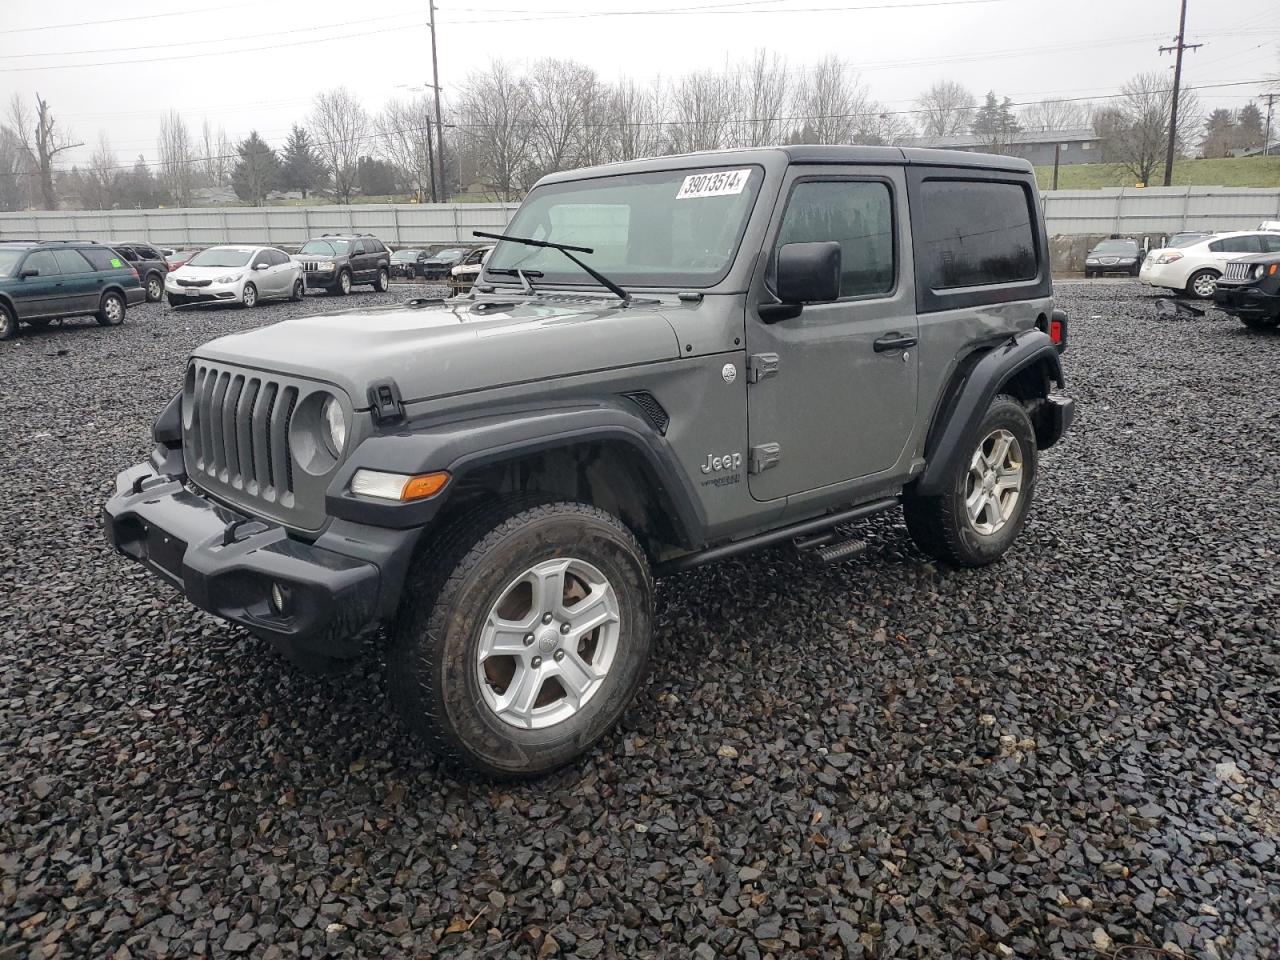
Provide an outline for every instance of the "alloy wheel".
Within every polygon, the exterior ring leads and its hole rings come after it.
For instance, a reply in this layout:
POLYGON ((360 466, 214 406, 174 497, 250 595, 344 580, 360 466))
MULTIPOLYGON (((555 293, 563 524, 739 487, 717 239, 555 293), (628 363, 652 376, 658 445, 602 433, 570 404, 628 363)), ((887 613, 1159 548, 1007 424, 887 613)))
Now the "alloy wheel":
POLYGON ((109 324, 114 325, 120 323, 123 318, 124 310, 123 301, 115 295, 112 295, 107 297, 103 305, 103 313, 109 324))
POLYGON ((147 299, 151 302, 155 302, 159 300, 161 295, 162 289, 159 280, 154 277, 148 279, 147 288, 147 299))
POLYGON ((618 652, 621 617, 617 593, 604 575, 593 565, 575 558, 557 558, 537 563, 510 583, 488 613, 475 653, 484 704, 503 722, 522 729, 541 729, 570 719, 599 691, 618 652))
POLYGON ((970 524, 977 533, 986 536, 993 535, 1003 528, 1015 512, 1023 485, 1024 467, 1022 449, 1016 437, 1009 431, 1002 428, 991 432, 977 447, 971 459, 965 485, 965 508, 970 524))
POLYGON ((251 308, 256 305, 257 297, 257 292, 254 286, 251 284, 245 286, 242 296, 243 303, 246 308, 251 308))
POLYGON ((1216 287, 1216 278, 1210 274, 1203 274, 1195 279, 1193 285, 1193 289, 1197 296, 1207 299, 1212 296, 1216 287))

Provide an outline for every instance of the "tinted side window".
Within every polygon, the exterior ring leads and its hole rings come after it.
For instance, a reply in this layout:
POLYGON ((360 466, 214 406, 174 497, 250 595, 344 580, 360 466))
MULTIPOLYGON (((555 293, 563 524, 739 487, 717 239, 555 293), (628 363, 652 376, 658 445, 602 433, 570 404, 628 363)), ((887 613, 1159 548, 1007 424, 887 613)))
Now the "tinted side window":
POLYGON ((37 270, 40 276, 48 276, 59 275, 61 271, 55 259, 52 251, 42 250, 33 253, 27 257, 22 266, 21 270, 37 270))
POLYGON ((1280 252, 1280 234, 1268 234, 1261 237, 1265 252, 1280 252))
POLYGON ((288 255, 282 251, 277 249, 272 249, 270 252, 272 265, 283 265, 288 263, 290 259, 288 255))
POLYGON ((370 252, 369 244, 363 240, 357 240, 354 245, 353 254, 360 255, 370 252))
POLYGON ((1214 252, 1228 252, 1249 253, 1261 251, 1260 237, 1256 235, 1247 235, 1243 236, 1231 237, 1209 243, 1210 250, 1214 252))
POLYGON ((1027 190, 1020 184, 983 181, 927 180, 921 186, 922 211, 918 221, 913 217, 917 263, 933 290, 1034 280, 1038 272, 1031 201, 1027 190))
POLYGON ((91 248, 83 248, 79 251, 89 262, 95 270, 103 271, 123 268, 125 264, 124 259, 118 250, 101 247, 93 247, 91 248))
POLYGON ((840 243, 842 254, 841 298, 888 293, 893 289, 895 280, 894 233, 891 191, 886 183, 872 181, 801 181, 792 191, 777 240, 778 248, 787 243, 835 240, 840 243))
POLYGON ((75 250, 58 250, 53 253, 63 274, 72 274, 93 272, 94 268, 81 253, 75 250))

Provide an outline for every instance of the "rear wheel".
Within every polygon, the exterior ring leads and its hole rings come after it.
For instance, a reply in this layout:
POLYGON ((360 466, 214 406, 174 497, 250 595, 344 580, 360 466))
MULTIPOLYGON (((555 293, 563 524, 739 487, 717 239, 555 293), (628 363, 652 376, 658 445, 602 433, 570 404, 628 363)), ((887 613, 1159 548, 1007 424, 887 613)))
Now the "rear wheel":
POLYGON ((1037 454, 1034 431, 1023 405, 1012 396, 1000 395, 992 402, 977 431, 978 441, 967 456, 957 461, 944 493, 926 498, 909 491, 904 498, 904 512, 909 532, 918 546, 931 557, 963 566, 982 566, 996 561, 1008 550, 1024 526, 1034 492, 1037 472, 1037 454))
POLYGON ((148 275, 146 282, 146 301, 152 303, 159 302, 163 294, 163 285, 158 275, 153 273, 148 275))
POLYGON ((294 283, 291 295, 291 299, 296 302, 303 300, 305 295, 305 285, 303 280, 299 278, 294 283))
POLYGON ((99 324, 105 326, 118 326, 124 322, 126 315, 126 303, 124 298, 119 292, 109 291, 101 297, 99 309, 96 314, 96 319, 99 324))
POLYGON ((1220 275, 1217 271, 1210 269, 1202 269, 1192 274, 1188 279, 1185 292, 1188 296, 1197 299, 1206 300, 1212 298, 1216 285, 1216 280, 1220 275))
POLYGON ((374 283, 374 289, 378 292, 387 292, 389 288, 390 282, 389 271, 385 268, 379 268, 376 279, 374 283))
POLYGON ((437 754, 493 776, 535 776, 565 764, 584 753, 611 728, 636 693, 647 662, 652 630, 653 587, 647 560, 632 534, 615 516, 580 502, 529 504, 516 502, 459 522, 441 538, 438 559, 405 587, 406 602, 394 627, 388 670, 391 697, 405 723, 437 754))
POLYGON ((0 303, 0 341, 7 340, 13 338, 16 334, 18 326, 18 322, 14 313, 7 305, 0 303))
POLYGON ((258 292, 254 283, 246 283, 243 289, 242 296, 242 303, 245 308, 250 309, 254 308, 257 304, 258 300, 258 292))

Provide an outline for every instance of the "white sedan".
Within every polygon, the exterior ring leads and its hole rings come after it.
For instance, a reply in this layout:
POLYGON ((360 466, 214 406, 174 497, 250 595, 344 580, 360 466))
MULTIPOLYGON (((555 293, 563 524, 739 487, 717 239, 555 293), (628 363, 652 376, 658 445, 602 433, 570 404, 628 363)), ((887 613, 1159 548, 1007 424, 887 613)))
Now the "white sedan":
POLYGON ((302 265, 294 261, 283 251, 273 247, 223 245, 202 250, 180 267, 166 275, 165 288, 168 304, 176 307, 199 303, 233 303, 252 308, 262 299, 283 298, 302 300, 305 290, 302 265))
POLYGON ((1138 279, 1152 286, 1175 290, 1197 299, 1212 298, 1217 279, 1222 276, 1229 261, 1250 254, 1280 251, 1280 234, 1254 231, 1217 234, 1182 245, 1154 249, 1149 252, 1141 267, 1138 279))

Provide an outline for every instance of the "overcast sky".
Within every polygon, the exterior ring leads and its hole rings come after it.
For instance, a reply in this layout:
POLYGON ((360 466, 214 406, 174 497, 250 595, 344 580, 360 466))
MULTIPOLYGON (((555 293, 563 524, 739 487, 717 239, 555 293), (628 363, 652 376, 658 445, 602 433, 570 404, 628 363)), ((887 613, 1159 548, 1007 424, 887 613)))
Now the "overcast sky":
MULTIPOLYGON (((1138 71, 1171 69, 1172 57, 1156 53, 1177 31, 1178 0, 680 0, 443 0, 438 6, 440 71, 446 99, 469 72, 494 57, 524 62, 547 56, 576 59, 596 69, 603 79, 667 77, 745 57, 760 46, 785 56, 795 70, 833 52, 858 70, 873 96, 892 109, 909 110, 918 92, 937 79, 956 79, 979 94, 991 89, 1016 101, 1116 93, 1126 78, 1138 71)), ((159 116, 171 106, 181 110, 195 134, 206 117, 237 140, 252 128, 279 146, 293 121, 305 116, 314 92, 345 83, 371 110, 431 76, 426 0, 371 3, 358 0, 140 0, 116 5, 93 0, 0 0, 0 96, 43 94, 59 118, 86 146, 60 160, 59 167, 86 160, 103 128, 122 161, 155 156, 159 116)), ((1194 85, 1252 80, 1280 73, 1280 10, 1275 0, 1189 0, 1188 40, 1205 45, 1185 58, 1184 81, 1194 85)), ((1205 106, 1242 106, 1259 91, 1252 85, 1200 90, 1205 106)))

